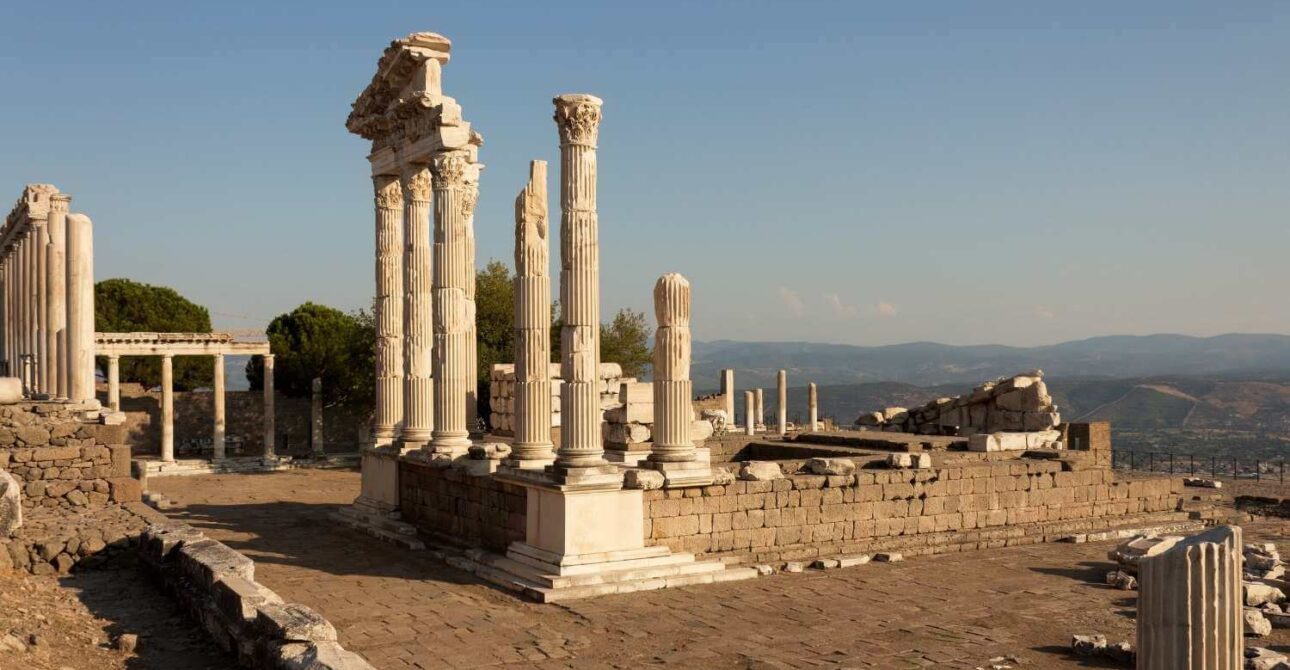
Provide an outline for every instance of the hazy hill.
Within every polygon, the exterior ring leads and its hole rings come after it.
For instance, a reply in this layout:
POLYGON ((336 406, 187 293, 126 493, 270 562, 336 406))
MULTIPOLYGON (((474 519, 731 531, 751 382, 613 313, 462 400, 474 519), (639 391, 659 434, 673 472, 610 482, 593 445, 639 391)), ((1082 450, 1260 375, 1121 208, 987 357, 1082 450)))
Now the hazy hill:
POLYGON ((997 345, 957 346, 925 342, 873 347, 807 343, 714 341, 694 343, 693 376, 699 389, 713 389, 718 382, 720 368, 735 367, 737 387, 772 386, 777 369, 788 369, 792 386, 812 381, 822 385, 893 382, 924 386, 978 383, 983 380, 1041 367, 1049 377, 1100 377, 1129 378, 1168 375, 1207 376, 1237 373, 1290 371, 1290 335, 1232 334, 1205 338, 1166 334, 1144 336, 1108 336, 1039 347, 1013 347, 997 345))

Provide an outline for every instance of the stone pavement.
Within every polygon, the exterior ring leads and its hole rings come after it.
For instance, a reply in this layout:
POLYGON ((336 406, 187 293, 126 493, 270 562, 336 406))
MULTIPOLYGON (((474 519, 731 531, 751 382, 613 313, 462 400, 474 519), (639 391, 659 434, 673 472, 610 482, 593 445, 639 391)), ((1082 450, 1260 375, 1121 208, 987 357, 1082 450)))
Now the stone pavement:
MULTIPOLYGON (((1135 594, 1103 586, 1109 543, 1043 545, 915 558, 898 564, 878 564, 737 582, 605 597, 561 606, 528 604, 422 554, 401 550, 330 522, 328 513, 356 497, 360 478, 354 471, 307 470, 267 474, 214 475, 150 480, 150 486, 178 504, 171 513, 254 558, 259 580, 287 599, 311 605, 337 625, 341 643, 385 670, 476 667, 615 668, 673 665, 689 668, 975 668, 994 656, 1016 655, 1026 668, 1090 668, 1065 653, 1072 633, 1103 633, 1112 641, 1132 638, 1135 594)), ((1290 521, 1268 521, 1246 526, 1247 538, 1283 539, 1290 535, 1290 521)), ((1290 648, 1290 632, 1283 629, 1259 645, 1290 648)))

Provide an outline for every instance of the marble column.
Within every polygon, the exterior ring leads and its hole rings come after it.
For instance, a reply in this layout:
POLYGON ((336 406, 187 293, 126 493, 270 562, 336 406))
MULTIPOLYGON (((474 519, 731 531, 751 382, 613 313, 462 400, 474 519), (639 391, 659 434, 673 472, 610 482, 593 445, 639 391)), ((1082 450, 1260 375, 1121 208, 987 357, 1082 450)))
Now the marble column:
POLYGON ((819 430, 818 413, 818 391, 817 386, 814 382, 808 384, 808 403, 809 425, 809 430, 814 432, 819 430))
POLYGON ((745 391, 745 434, 751 436, 756 434, 756 416, 755 397, 756 395, 754 391, 745 391))
POLYGON ((474 230, 474 215, 479 193, 478 182, 483 166, 476 162, 467 173, 467 179, 465 189, 462 195, 462 207, 465 219, 464 240, 465 264, 463 269, 469 274, 463 278, 467 311, 465 344, 466 350, 466 426, 471 440, 484 437, 478 421, 479 383, 478 372, 476 278, 476 248, 474 230))
POLYGON ((30 393, 29 366, 27 358, 31 353, 31 326, 30 309, 31 305, 30 258, 31 241, 29 232, 24 232, 19 241, 18 253, 19 267, 18 287, 19 291, 18 302, 20 331, 19 336, 19 354, 21 362, 20 366, 25 393, 30 393))
POLYGON ((93 224, 88 216, 77 213, 67 215, 66 249, 67 253, 67 330, 69 383, 68 398, 74 402, 83 402, 95 399, 94 319, 93 224))
POLYGON ((467 422, 468 383, 471 376, 467 369, 470 365, 468 343, 472 328, 467 324, 474 319, 473 301, 468 300, 466 284, 473 279, 473 261, 467 258, 466 214, 467 181, 473 169, 466 152, 453 151, 434 158, 434 270, 433 297, 435 308, 433 369, 435 422, 430 445, 434 452, 453 458, 463 457, 471 444, 467 422))
POLYGON ((546 161, 531 161, 528 184, 515 201, 515 244, 514 255, 516 274, 514 281, 515 307, 514 318, 516 355, 514 405, 514 435, 510 465, 522 468, 541 468, 552 463, 554 456, 551 438, 552 403, 552 384, 550 372, 550 321, 549 224, 546 161))
POLYGON ((777 432, 781 437, 787 434, 787 388, 786 371, 781 369, 777 375, 777 432))
POLYGON ((166 462, 174 462, 174 434, 173 430, 174 414, 173 381, 173 356, 165 353, 162 357, 161 376, 161 461, 166 462))
POLYGON ((764 411, 764 393, 762 388, 755 389, 756 403, 755 423, 758 430, 765 430, 764 411))
POLYGON ((107 375, 108 387, 108 409, 113 412, 120 412, 120 381, 119 367, 120 359, 118 355, 111 355, 107 357, 108 365, 107 375))
POLYGON ((654 408, 653 445, 648 460, 653 468, 663 473, 666 487, 707 485, 712 482, 711 468, 707 463, 699 462, 691 434, 694 418, 692 381, 690 375, 692 344, 690 324, 691 316, 691 285, 685 277, 676 273, 662 275, 654 287, 654 301, 657 324, 653 356, 653 404, 654 408))
POLYGON ((402 187, 397 175, 374 176, 376 231, 376 294, 374 304, 374 317, 376 333, 376 383, 373 437, 377 445, 390 444, 395 440, 401 427, 404 411, 404 368, 403 357, 404 281, 403 264, 404 242, 404 203, 402 187))
POLYGON ((9 370, 9 358, 8 354, 10 338, 9 329, 11 322, 8 309, 9 305, 9 281, 7 251, 0 250, 0 360, 5 368, 3 372, 4 376, 13 376, 9 370))
POLYGON ((271 459, 275 457, 276 424, 275 403, 274 354, 264 354, 263 359, 264 424, 264 434, 263 455, 265 459, 271 459))
POLYGON ((721 393, 723 394, 724 408, 726 415, 726 420, 730 426, 735 426, 735 402, 734 369, 723 369, 721 372, 721 393))
POLYGON ((403 424, 400 439, 403 449, 419 448, 429 443, 435 423, 432 374, 434 309, 432 290, 432 254, 429 224, 432 188, 432 179, 429 167, 425 165, 413 165, 404 172, 402 185, 406 207, 404 226, 404 318, 403 329, 404 401, 403 424))
POLYGON ((222 460, 226 457, 226 418, 225 403, 226 399, 225 370, 225 359, 224 354, 214 354, 213 359, 213 397, 212 458, 217 461, 222 460))
POLYGON ((28 306, 28 352, 30 359, 30 384, 33 394, 40 392, 39 376, 40 342, 41 337, 40 324, 40 265, 38 260, 41 249, 40 239, 43 235, 43 221, 38 227, 33 220, 26 239, 27 267, 27 291, 25 296, 28 306))
POLYGON ((50 385, 49 392, 54 398, 66 398, 68 394, 68 368, 66 334, 67 315, 66 256, 66 220, 71 198, 64 194, 54 194, 52 198, 47 226, 49 239, 47 266, 47 296, 48 300, 47 323, 47 346, 51 368, 49 380, 50 385))
POLYGON ((1165 552, 1142 559, 1139 565, 1139 588, 1137 622, 1137 670, 1239 670, 1244 667, 1243 636, 1242 535, 1240 527, 1222 526, 1184 539, 1165 552))
POLYGON ((33 307, 35 340, 34 345, 35 378, 34 385, 39 394, 49 394, 49 353, 47 343, 47 263, 49 240, 47 228, 47 219, 32 219, 32 233, 33 307))
POLYGON ((322 378, 314 378, 311 383, 311 453, 315 456, 322 456, 325 450, 324 441, 322 378))
POLYGON ((564 321, 562 332, 561 440, 553 470, 558 480, 564 483, 621 481, 621 474, 604 459, 599 381, 600 345, 599 280, 597 192, 597 144, 602 101, 592 95, 567 94, 554 98, 555 120, 559 131, 561 155, 560 193, 561 201, 561 263, 560 302, 564 321))

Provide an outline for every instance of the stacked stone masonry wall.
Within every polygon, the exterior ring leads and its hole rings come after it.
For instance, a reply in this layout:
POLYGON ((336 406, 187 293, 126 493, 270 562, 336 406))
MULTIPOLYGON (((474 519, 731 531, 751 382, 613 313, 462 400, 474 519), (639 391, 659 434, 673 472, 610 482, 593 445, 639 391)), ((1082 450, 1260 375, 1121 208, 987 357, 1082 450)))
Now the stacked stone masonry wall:
POLYGON ((479 546, 503 553, 511 542, 525 540, 526 494, 522 487, 503 483, 490 476, 473 475, 462 468, 442 468, 404 460, 400 465, 401 510, 404 520, 415 525, 424 533, 450 538, 474 546, 479 546))
MULTIPOLYGON (((507 436, 513 435, 516 380, 514 364, 495 364, 490 371, 489 389, 492 433, 507 436)), ((635 378, 623 378, 621 366, 616 363, 601 363, 599 371, 600 400, 602 409, 608 410, 619 405, 619 390, 622 382, 636 382, 635 378)), ((563 382, 560 363, 552 363, 550 369, 552 404, 552 427, 561 427, 560 399, 563 382)))
POLYGON ((1048 541, 1058 536, 1100 531, 1150 515, 1153 521, 1187 519, 1177 508, 1182 490, 1181 478, 1150 477, 1120 480, 1106 468, 1066 471, 1059 461, 1012 460, 930 469, 861 470, 857 474, 842 476, 793 475, 773 481, 737 481, 725 486, 646 492, 646 532, 650 543, 699 554, 750 554, 758 560, 792 559, 898 548, 910 555, 1048 541))
POLYGON ((80 420, 69 406, 58 403, 25 403, 0 408, 0 469, 7 470, 21 482, 24 508, 102 508, 111 502, 122 503, 140 500, 140 484, 130 476, 130 448, 122 444, 124 433, 123 426, 108 426, 80 420))

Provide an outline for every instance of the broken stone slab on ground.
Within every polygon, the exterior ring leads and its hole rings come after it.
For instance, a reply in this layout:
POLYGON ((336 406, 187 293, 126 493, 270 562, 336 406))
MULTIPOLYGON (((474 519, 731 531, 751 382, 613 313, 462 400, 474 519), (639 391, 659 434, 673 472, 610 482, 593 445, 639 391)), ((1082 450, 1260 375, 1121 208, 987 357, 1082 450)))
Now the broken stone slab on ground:
POLYGON ((1278 588, 1262 583, 1245 581, 1243 585, 1245 605, 1249 607, 1258 607, 1267 603, 1280 603, 1286 600, 1285 594, 1278 588))
POLYGON ((1127 568, 1129 572, 1136 573, 1140 562, 1144 558, 1157 555, 1165 552, 1184 538, 1180 536, 1167 535, 1159 536, 1139 535, 1121 544, 1107 554, 1109 558, 1127 568))
POLYGON ((839 458, 824 458, 816 457, 808 460, 806 464, 806 468, 810 473, 818 475, 850 475, 854 473, 856 468, 855 462, 851 459, 839 458))
POLYGON ((1285 670, 1290 667, 1290 657, 1269 649, 1257 647, 1246 647, 1245 652, 1245 670, 1285 670))
POLYGON ((1137 581, 1135 577, 1127 572, 1118 569, 1107 572, 1106 583, 1115 588, 1122 590, 1133 590, 1137 589, 1137 581))
POLYGON ((1243 609, 1244 627, 1245 636, 1252 636, 1261 637, 1269 635, 1272 630, 1272 625, 1268 618, 1258 609, 1251 607, 1247 607, 1243 609))

